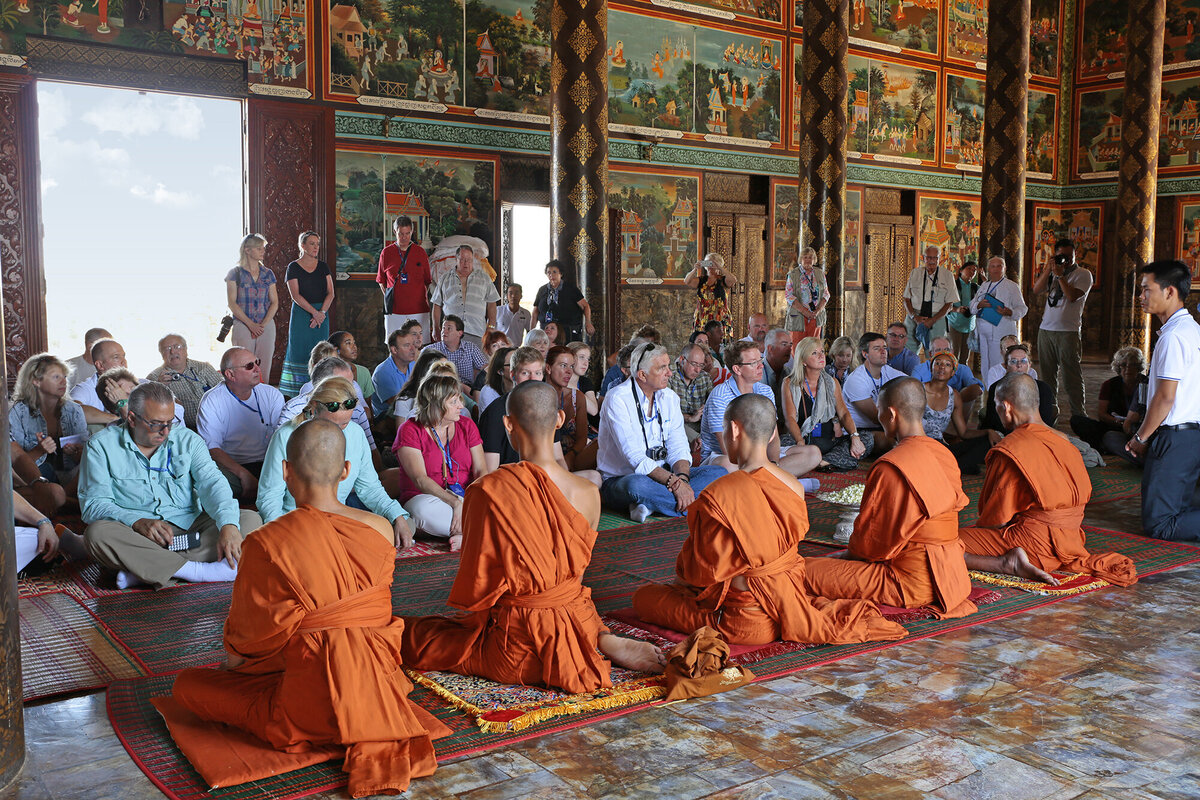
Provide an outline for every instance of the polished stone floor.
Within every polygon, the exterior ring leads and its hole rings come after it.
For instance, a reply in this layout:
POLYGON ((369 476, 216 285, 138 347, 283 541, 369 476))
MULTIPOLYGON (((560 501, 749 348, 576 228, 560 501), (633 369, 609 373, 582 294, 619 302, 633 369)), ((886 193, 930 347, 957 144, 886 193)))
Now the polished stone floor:
MULTIPOLYGON (((1145 578, 1132 588, 1104 590, 1003 620, 819 667, 710 698, 650 709, 591 726, 522 743, 446 765, 411 788, 409 797, 496 800, 511 798, 916 798, 1034 800, 1189 800, 1200 797, 1200 565, 1145 578)), ((28 760, 19 782, 0 797, 45 800, 162 797, 127 756, 108 725, 102 693, 27 707, 28 760)), ((1095 506, 1087 519, 1098 526, 1133 531, 1141 529, 1136 503, 1095 506)), ((1089 369, 1090 392, 1103 372, 1089 369)))

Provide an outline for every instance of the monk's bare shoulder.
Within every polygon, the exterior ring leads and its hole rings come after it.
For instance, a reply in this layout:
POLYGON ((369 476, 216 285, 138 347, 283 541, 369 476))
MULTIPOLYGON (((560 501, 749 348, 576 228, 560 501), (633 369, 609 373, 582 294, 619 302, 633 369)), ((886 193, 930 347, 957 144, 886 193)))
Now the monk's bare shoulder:
POLYGON ((385 518, 370 512, 346 506, 338 512, 342 515, 368 525, 374 529, 390 542, 395 543, 395 533, 392 525, 385 518))
POLYGON ((601 510, 599 491, 595 485, 589 481, 564 470, 556 464, 543 466, 552 483, 560 490, 569 502, 588 522, 591 527, 595 528, 599 521, 601 510))
POLYGON ((805 495, 805 491, 802 484, 793 476, 773 463, 768 465, 764 468, 789 489, 803 499, 805 495))

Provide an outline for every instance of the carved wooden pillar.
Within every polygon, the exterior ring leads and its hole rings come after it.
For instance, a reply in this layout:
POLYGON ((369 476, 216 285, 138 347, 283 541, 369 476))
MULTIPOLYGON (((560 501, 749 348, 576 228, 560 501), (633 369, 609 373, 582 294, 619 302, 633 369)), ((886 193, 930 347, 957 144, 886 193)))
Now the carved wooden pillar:
POLYGON ((1139 268, 1153 260, 1162 76, 1163 42, 1165 23, 1165 0, 1134 0, 1129 7, 1128 35, 1116 219, 1117 249, 1117 344, 1147 348, 1149 320, 1138 305, 1139 268))
POLYGON ((847 108, 847 79, 846 68, 849 21, 849 0, 806 0, 803 13, 804 43, 802 54, 802 77, 799 167, 799 199, 801 210, 799 241, 801 247, 813 247, 817 253, 817 264, 825 271, 832 297, 828 310, 826 332, 840 332, 843 313, 843 247, 845 196, 847 108))
POLYGON ((606 262, 608 159, 608 97, 605 55, 607 46, 607 0, 553 0, 551 11, 551 256, 569 265, 592 309, 592 318, 597 327, 596 343, 604 343, 612 333, 604 330, 611 290, 606 262))
POLYGON ((6 373, 14 378, 20 366, 30 355, 45 351, 47 346, 45 294, 41 248, 36 89, 33 79, 20 75, 0 74, 0 268, 2 272, 6 373))
MULTIPOLYGON (((311 229, 322 233, 322 252, 317 256, 336 269, 336 251, 332 221, 328 214, 328 205, 333 189, 333 109, 250 98, 248 114, 249 191, 249 231, 262 234, 269 242, 265 264, 274 271, 278 280, 280 307, 276 316, 277 338, 272 374, 263 379, 277 384, 286 351, 290 306, 283 280, 287 264, 297 256, 297 237, 300 232, 311 229)), ((336 329, 337 304, 331 310, 331 330, 336 329)))
MULTIPOLYGON (((25 759, 25 746, 23 720, 23 700, 19 629, 19 616, 10 459, 0 459, 0 646, 4 655, 0 660, 0 789, 16 779, 25 759)), ((0 253, 0 269, 4 269, 5 279, 2 291, 6 318, 9 307, 7 244, 0 253)), ((0 441, 9 441, 8 414, 0 414, 0 441)), ((7 386, 7 362, 0 362, 0 379, 5 379, 1 385, 7 386)), ((7 330, 4 320, 0 319, 0 336, 7 330)))
POLYGON ((1003 256, 1010 269, 1010 276, 1020 284, 1022 271, 1021 260, 1024 244, 1025 180, 1027 157, 1028 78, 1030 42, 1030 0, 988 3, 986 100, 983 140, 981 229, 982 254, 985 259, 995 255, 1003 256))

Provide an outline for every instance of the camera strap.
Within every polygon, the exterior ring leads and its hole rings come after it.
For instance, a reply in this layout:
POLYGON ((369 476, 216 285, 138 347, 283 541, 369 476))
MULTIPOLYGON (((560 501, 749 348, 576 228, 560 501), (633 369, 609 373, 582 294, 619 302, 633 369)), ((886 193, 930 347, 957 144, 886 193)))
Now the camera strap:
MULTIPOLYGON (((656 408, 656 395, 650 398, 651 404, 651 415, 649 419, 643 413, 637 391, 636 379, 630 381, 631 385, 631 391, 633 395, 643 437, 647 450, 650 449, 646 427, 648 421, 658 420, 661 431, 663 428, 661 417, 661 411, 656 408)), ((663 430, 662 445, 666 444, 665 430, 663 430)))

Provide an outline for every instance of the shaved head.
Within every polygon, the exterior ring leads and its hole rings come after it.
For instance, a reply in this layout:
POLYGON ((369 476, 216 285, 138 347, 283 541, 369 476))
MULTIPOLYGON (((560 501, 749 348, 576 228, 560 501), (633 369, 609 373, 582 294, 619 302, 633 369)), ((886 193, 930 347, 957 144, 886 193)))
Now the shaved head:
POLYGON ((345 436, 340 428, 331 421, 323 419, 313 419, 300 424, 292 434, 287 444, 286 457, 291 472, 301 481, 313 486, 336 485, 341 479, 345 461, 345 436))
POLYGON ((732 422, 738 422, 746 436, 752 441, 765 444, 770 441, 776 430, 776 411, 773 403, 764 396, 752 392, 740 395, 730 402, 725 412, 724 425, 727 430, 732 422))
POLYGON ((1038 411, 1040 402, 1039 391, 1035 380, 1027 374, 1021 373, 1008 373, 996 384, 995 403, 1006 402, 1016 410, 1027 414, 1038 411))
POLYGON ((925 388, 921 381, 911 377, 903 377, 890 380, 882 387, 877 401, 878 411, 881 415, 886 407, 894 410, 898 417, 909 422, 921 423, 927 403, 925 388))
POLYGON ((560 406, 559 391, 545 382, 530 380, 516 386, 508 395, 506 402, 506 414, 514 424, 530 435, 538 435, 553 431, 557 425, 560 406))

